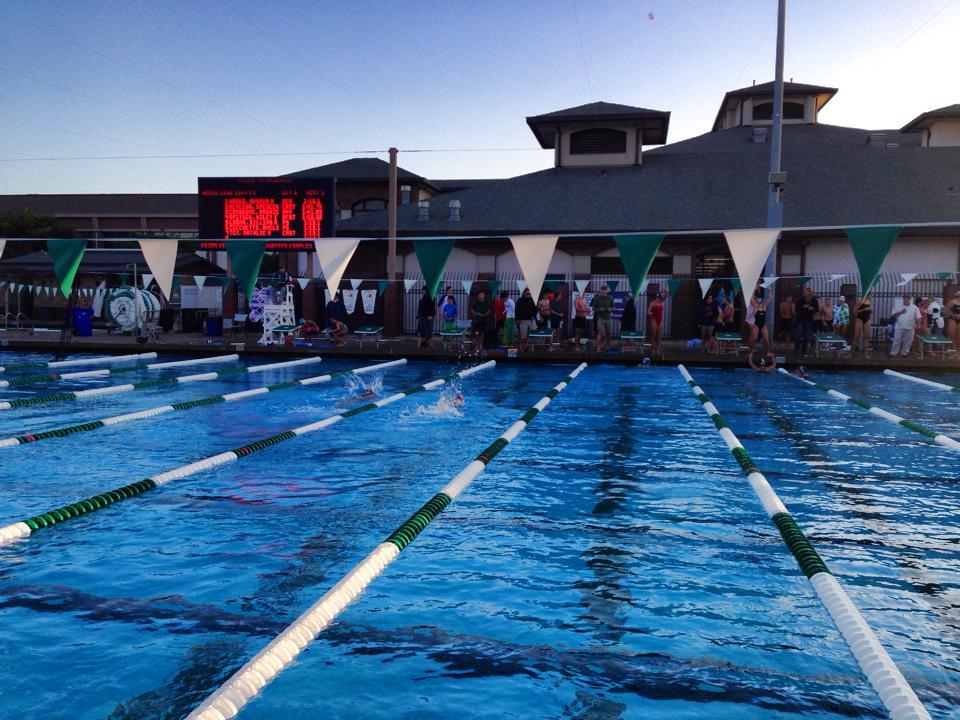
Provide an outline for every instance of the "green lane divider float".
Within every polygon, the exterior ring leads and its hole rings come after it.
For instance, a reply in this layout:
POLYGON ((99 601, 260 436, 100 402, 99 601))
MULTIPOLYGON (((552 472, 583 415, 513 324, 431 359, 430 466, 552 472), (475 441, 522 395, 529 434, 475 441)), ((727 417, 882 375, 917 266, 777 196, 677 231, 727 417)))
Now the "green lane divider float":
POLYGON ((501 451, 587 366, 583 362, 495 441, 457 474, 450 482, 428 501, 338 582, 322 597, 242 667, 188 716, 187 720, 225 720, 233 717, 285 668, 292 664, 301 651, 351 603, 356 600, 385 568, 396 560, 402 550, 412 542, 443 509, 457 498, 501 451))
POLYGON ((718 430, 721 437, 741 468, 752 488, 803 572, 812 584, 821 602, 829 613, 867 678, 876 691, 893 719, 929 720, 929 714, 836 578, 831 574, 826 564, 813 547, 785 506, 712 403, 682 364, 678 368, 718 430))
POLYGON ((192 365, 222 362, 230 362, 238 360, 239 356, 235 354, 204 358, 199 358, 187 360, 148 364, 140 364, 124 368, 108 368, 60 374, 56 373, 47 373, 17 377, 11 380, 0 380, 0 388, 13 387, 49 382, 55 382, 126 373, 142 370, 155 370, 192 365))
MULTIPOLYGON (((62 392, 4 401, 0 401, 0 411, 20 408, 43 404, 95 398, 99 397, 155 388, 169 385, 211 380, 232 375, 245 374, 320 362, 320 357, 309 357, 296 360, 247 367, 243 366, 228 370, 173 377, 160 378, 120 385, 116 385, 86 390, 62 392)), ((100 370, 62 375, 59 379, 73 379, 103 375, 142 369, 153 370, 212 362, 228 362, 238 359, 238 355, 228 355, 212 358, 206 358, 155 364, 111 371, 107 370, 100 370)))
POLYGON ((232 393, 189 400, 139 411, 44 431, 24 432, 12 437, 0 439, 0 448, 14 447, 42 440, 65 437, 82 432, 87 432, 110 426, 147 419, 175 411, 188 410, 220 403, 232 402, 286 389, 328 382, 334 378, 349 375, 360 375, 385 369, 406 363, 406 359, 397 360, 335 373, 288 381, 232 393))
POLYGON ((17 372, 27 370, 35 370, 45 368, 59 368, 64 367, 116 363, 137 360, 153 359, 157 357, 157 352, 148 352, 146 353, 112 356, 105 356, 46 362, 31 362, 0 366, 0 373, 7 372, 17 372))
POLYGON ((496 365, 493 360, 387 397, 375 402, 302 426, 263 439, 174 469, 134 483, 29 518, 0 528, 0 546, 26 537, 35 531, 53 526, 67 520, 108 506, 116 502, 133 497, 170 482, 242 458, 283 441, 329 427, 344 419, 388 405, 416 393, 437 388, 455 379, 463 378, 496 365))
POLYGON ((909 381, 937 389, 952 392, 960 392, 960 386, 952 386, 948 384, 933 381, 889 369, 885 369, 884 374, 890 376, 909 381))
POLYGON ((935 430, 925 427, 914 422, 903 418, 881 408, 872 405, 862 400, 854 398, 838 391, 816 382, 791 374, 780 367, 779 372, 811 387, 821 390, 835 399, 854 405, 874 415, 924 436, 940 445, 960 453, 960 442, 935 430))

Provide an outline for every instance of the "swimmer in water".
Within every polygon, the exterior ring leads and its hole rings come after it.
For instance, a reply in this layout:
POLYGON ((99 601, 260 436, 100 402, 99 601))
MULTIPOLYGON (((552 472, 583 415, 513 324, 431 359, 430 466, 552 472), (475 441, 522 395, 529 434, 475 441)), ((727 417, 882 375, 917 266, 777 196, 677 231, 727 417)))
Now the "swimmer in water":
POLYGON ((457 392, 453 399, 453 403, 455 406, 459 406, 463 405, 465 401, 463 395, 457 392))
POLYGON ((792 373, 797 377, 805 378, 809 376, 806 369, 802 364, 792 373))

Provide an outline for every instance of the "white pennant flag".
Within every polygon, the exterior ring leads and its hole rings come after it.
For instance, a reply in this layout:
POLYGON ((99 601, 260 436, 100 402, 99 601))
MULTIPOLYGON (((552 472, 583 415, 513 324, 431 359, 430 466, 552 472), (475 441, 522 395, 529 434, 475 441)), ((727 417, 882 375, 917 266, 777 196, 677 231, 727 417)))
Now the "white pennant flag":
POLYGON ((194 280, 198 288, 203 288, 206 280, 208 276, 198 276, 194 275, 194 280))
POLYGON ((701 298, 705 298, 707 292, 713 284, 713 278, 702 278, 698 280, 701 291, 701 298))
POLYGON ((7 239, 0 239, 0 258, 2 258, 3 252, 5 248, 6 240, 7 239))
MULTIPOLYGON (((171 295, 178 247, 178 241, 174 239, 148 239, 139 241, 140 247, 151 273, 151 277, 155 279, 161 292, 168 301, 171 295)), ((145 280, 144 288, 148 287, 145 280)), ((202 287, 202 283, 197 285, 202 287)))
POLYGON ((142 279, 142 284, 144 290, 148 289, 150 284, 154 278, 154 274, 150 273, 144 273, 141 275, 142 279))
POLYGON ((575 280, 575 284, 577 288, 579 294, 582 296, 589 284, 590 280, 588 279, 581 279, 579 280, 575 280))
POLYGON ((896 287, 902 287, 906 285, 916 278, 919 273, 912 272, 908 273, 901 272, 901 282, 897 283, 896 287))
POLYGON ((29 291, 31 293, 33 293, 35 291, 36 287, 35 285, 28 285, 29 291))
MULTIPOLYGON (((4 288, 7 284, 7 281, 0 281, 0 289, 4 288)), ((3 249, 1 248, 0 248, 1 251, 3 249)))
POLYGON ((744 294, 746 298, 751 297, 758 279, 779 235, 779 230, 773 229, 766 230, 733 230, 724 232, 731 255, 734 261, 744 294))
POLYGON ((363 279, 350 279, 349 281, 353 290, 358 290, 363 282, 363 279))
POLYGON ((360 242, 360 238, 340 237, 328 237, 314 240, 315 251, 319 261, 327 286, 326 294, 329 299, 337 292, 342 277, 348 265, 360 242))
POLYGON ((843 279, 847 276, 844 274, 833 274, 829 277, 831 282, 835 282, 839 280, 843 279))
MULTIPOLYGON (((47 292, 48 296, 50 296, 54 294, 54 288, 50 287, 44 288, 47 292)), ((82 295, 82 289, 78 294, 82 295)))
POLYGON ((472 287, 473 281, 471 280, 462 280, 461 283, 467 295, 469 295, 472 287))
POLYGON ((763 288, 770 288, 779 278, 778 276, 765 276, 763 279, 763 288))
POLYGON ((355 311, 358 293, 356 289, 342 290, 341 295, 343 300, 344 306, 348 314, 353 314, 355 311))
POLYGON ((367 315, 372 315, 375 310, 375 306, 377 290, 375 289, 368 289, 364 290, 361 290, 361 294, 364 311, 367 315))
POLYGON ((517 284, 518 294, 521 294, 526 290, 528 286, 525 280, 521 279, 517 279, 517 284))
POLYGON ((310 278, 298 278, 297 281, 299 285, 301 290, 305 290, 305 289, 310 282, 310 278))
POLYGON ((539 297, 558 239, 557 235, 530 235, 526 236, 511 236, 510 239, 522 273, 535 300, 539 297))
POLYGON ((405 291, 408 292, 413 289, 417 281, 413 279, 403 279, 405 291))

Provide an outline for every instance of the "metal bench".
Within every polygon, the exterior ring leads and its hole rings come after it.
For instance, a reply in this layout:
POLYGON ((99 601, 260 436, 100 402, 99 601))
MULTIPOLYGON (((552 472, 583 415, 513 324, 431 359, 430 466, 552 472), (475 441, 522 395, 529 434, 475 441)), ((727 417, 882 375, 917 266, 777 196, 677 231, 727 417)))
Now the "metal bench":
POLYGON ((370 340, 376 343, 376 347, 379 348, 381 341, 381 337, 383 330, 383 326, 362 326, 353 331, 357 337, 359 347, 363 347, 363 341, 370 340))
POLYGON ((553 333, 549 330, 532 330, 528 332, 528 341, 532 349, 537 347, 538 345, 545 346, 552 351, 552 343, 553 333))
POLYGON ((832 350, 835 350, 838 358, 841 349, 849 343, 846 338, 835 333, 815 333, 815 354, 819 359, 820 355, 821 347, 825 346, 832 350))
POLYGON ((716 348, 716 353, 718 356, 722 353, 726 354, 732 352, 738 356, 741 348, 742 340, 740 333, 734 332, 719 332, 715 334, 716 348))
POLYGON ((921 360, 924 356, 924 352, 927 345, 930 345, 930 355, 935 356, 939 351, 940 357, 946 358, 949 353, 955 352, 952 340, 944 336, 927 334, 918 334, 917 338, 919 342, 919 352, 921 360))
POLYGON ((441 349, 445 350, 455 345, 463 346, 466 332, 462 327, 455 330, 440 331, 441 349))
POLYGON ((645 333, 637 331, 621 331, 620 338, 624 352, 631 352, 642 351, 645 346, 649 347, 650 343, 645 343, 645 333))

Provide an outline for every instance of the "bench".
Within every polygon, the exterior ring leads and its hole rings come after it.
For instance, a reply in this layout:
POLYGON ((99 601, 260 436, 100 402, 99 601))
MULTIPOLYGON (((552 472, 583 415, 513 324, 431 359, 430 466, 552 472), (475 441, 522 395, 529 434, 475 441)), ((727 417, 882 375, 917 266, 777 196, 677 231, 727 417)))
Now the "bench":
POLYGON ((932 356, 936 356, 937 351, 942 358, 946 358, 949 353, 955 352, 953 346, 953 342, 950 338, 940 335, 922 334, 918 334, 917 338, 919 342, 919 352, 921 360, 924 356, 924 352, 927 345, 930 345, 930 352, 932 356))
POLYGON ((645 346, 650 346, 650 343, 645 343, 645 333, 638 331, 621 331, 620 338, 624 352, 637 351, 638 349, 642 351, 645 346))
POLYGON ((376 343, 376 347, 380 348, 381 337, 383 330, 383 326, 361 326, 354 331, 355 335, 357 336, 359 347, 363 348, 363 342, 366 340, 370 340, 376 343))
POLYGON ((292 325, 279 325, 271 329, 271 338, 274 343, 283 344, 286 335, 296 333, 298 329, 298 326, 292 325))
POLYGON ((528 341, 532 349, 537 347, 539 345, 545 345, 548 349, 552 350, 552 345, 553 333, 549 330, 541 330, 532 330, 528 332, 528 341))
POLYGON ((826 346, 830 349, 835 350, 839 359, 840 350, 849 343, 846 338, 835 333, 827 333, 821 332, 815 334, 815 353, 816 357, 820 358, 820 351, 822 346, 826 346))
POLYGON ((719 356, 721 352, 725 354, 732 352, 738 356, 741 348, 742 338, 739 332, 719 332, 715 334, 716 348, 716 354, 719 356))
POLYGON ((459 345, 462 347, 464 344, 465 332, 465 328, 458 328, 455 330, 440 331, 441 349, 446 350, 454 345, 459 345))

